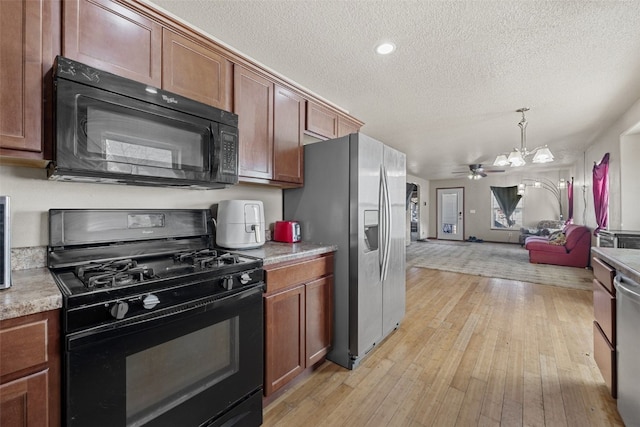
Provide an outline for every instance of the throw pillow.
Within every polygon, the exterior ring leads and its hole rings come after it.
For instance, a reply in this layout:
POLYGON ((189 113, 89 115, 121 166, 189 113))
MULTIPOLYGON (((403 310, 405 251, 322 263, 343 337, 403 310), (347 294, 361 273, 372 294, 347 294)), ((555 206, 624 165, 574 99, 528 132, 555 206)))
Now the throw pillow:
POLYGON ((566 242, 566 235, 562 233, 555 238, 551 240, 550 238, 549 242, 550 244, 557 245, 564 245, 566 242))
POLYGON ((558 230, 549 234, 549 240, 550 242, 555 239, 559 237, 557 236, 564 235, 562 231, 563 230, 558 230))

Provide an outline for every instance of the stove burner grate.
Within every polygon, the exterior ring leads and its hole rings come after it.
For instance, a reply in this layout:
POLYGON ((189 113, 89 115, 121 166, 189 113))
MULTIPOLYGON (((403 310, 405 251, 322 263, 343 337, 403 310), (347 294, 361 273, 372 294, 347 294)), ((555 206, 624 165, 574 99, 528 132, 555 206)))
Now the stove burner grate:
POLYGON ((238 254, 224 253, 218 253, 218 251, 211 249, 205 249, 203 250, 186 252, 174 255, 174 260, 188 263, 201 270, 204 270, 219 267, 226 265, 237 264, 240 262, 238 254))
POLYGON ((76 275, 83 283, 86 288, 94 288, 124 286, 136 282, 141 282, 155 277, 153 269, 143 266, 139 266, 135 260, 127 259, 122 260, 117 260, 104 263, 92 263, 82 266, 76 267, 76 275))

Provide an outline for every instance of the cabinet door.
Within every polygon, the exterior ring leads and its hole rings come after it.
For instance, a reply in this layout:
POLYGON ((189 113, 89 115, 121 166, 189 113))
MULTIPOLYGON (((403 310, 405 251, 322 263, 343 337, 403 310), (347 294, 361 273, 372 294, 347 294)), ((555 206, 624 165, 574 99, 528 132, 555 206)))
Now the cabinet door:
POLYGON ((303 134, 305 126, 305 99, 286 88, 275 85, 274 122, 274 180, 295 183, 303 183, 303 134))
POLYGON ((162 88, 167 90, 221 109, 231 110, 231 90, 232 64, 219 53, 169 30, 163 29, 162 88))
POLYGON ((342 116, 338 116, 338 138, 352 133, 358 132, 360 127, 353 122, 342 116))
POLYGON ((307 102, 306 125, 306 130, 320 136, 322 136, 330 139, 338 137, 338 114, 334 111, 310 101, 307 102))
POLYGON ((267 179, 273 179, 273 113, 274 85, 271 81, 252 71, 236 65, 234 69, 234 111, 239 117, 239 176, 267 179))
POLYGON ((2 45, 0 52, 0 134, 0 154, 35 159, 43 159, 43 99, 50 109, 51 89, 50 78, 45 77, 51 68, 53 60, 60 48, 56 45, 59 40, 59 24, 58 3, 51 0, 0 0, 0 38, 2 45))
POLYGON ((333 275, 332 275, 307 283, 305 293, 306 331, 306 360, 307 366, 311 366, 323 358, 327 353, 331 345, 332 340, 333 302, 333 275))
POLYGON ((110 0, 68 0, 63 2, 63 55, 93 67, 157 87, 161 86, 162 27, 154 21, 122 5, 110 0))
POLYGON ((286 291, 265 297, 265 377, 264 392, 266 396, 281 388, 305 369, 305 286, 301 285, 286 291))
POLYGON ((0 425, 4 427, 10 427, 45 426, 49 425, 49 418, 47 400, 48 372, 45 370, 29 376, 18 379, 0 386, 0 425))

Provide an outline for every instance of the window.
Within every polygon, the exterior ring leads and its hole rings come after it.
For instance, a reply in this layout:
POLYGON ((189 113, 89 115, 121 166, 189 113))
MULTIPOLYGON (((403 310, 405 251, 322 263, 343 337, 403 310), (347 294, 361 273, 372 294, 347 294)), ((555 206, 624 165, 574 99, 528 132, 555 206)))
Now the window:
POLYGON ((497 201, 492 191, 491 194, 491 229, 502 230, 500 229, 509 230, 520 229, 523 225, 523 199, 520 199, 516 208, 512 214, 511 219, 515 223, 509 228, 506 218, 497 201))

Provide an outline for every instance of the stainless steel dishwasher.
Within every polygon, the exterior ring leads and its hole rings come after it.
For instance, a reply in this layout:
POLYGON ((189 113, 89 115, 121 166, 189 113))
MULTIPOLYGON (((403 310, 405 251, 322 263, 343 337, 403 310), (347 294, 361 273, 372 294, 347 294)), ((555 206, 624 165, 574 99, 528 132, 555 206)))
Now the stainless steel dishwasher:
POLYGON ((627 426, 640 426, 640 284, 618 273, 614 280, 614 285, 616 289, 616 328, 617 340, 616 351, 618 371, 618 392, 617 403, 618 411, 627 426))

